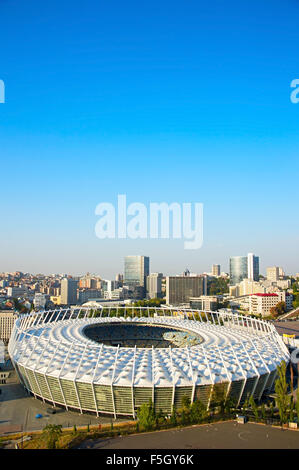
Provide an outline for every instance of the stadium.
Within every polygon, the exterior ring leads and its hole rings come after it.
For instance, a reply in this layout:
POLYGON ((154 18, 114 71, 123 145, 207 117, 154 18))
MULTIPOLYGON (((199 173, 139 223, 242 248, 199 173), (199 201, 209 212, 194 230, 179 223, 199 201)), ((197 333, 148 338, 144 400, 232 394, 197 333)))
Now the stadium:
POLYGON ((238 314, 170 308, 105 308, 96 310, 72 308, 40 312, 20 316, 15 322, 8 348, 14 366, 23 385, 31 394, 47 403, 82 413, 109 414, 113 416, 136 416, 138 408, 151 399, 157 412, 170 413, 181 406, 183 396, 188 396, 191 402, 199 399, 209 410, 221 397, 233 399, 236 404, 242 404, 251 394, 257 400, 272 391, 276 376, 276 369, 282 360, 289 362, 289 353, 272 323, 243 316, 238 314))

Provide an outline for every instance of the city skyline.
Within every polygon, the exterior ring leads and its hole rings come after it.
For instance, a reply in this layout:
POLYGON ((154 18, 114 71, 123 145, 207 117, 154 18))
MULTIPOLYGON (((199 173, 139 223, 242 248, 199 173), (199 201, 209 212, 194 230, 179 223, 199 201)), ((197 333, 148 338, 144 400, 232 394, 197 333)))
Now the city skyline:
MULTIPOLYGON (((73 272, 61 271, 55 271, 49 272, 43 271, 33 272, 26 270, 16 269, 14 270, 0 271, 0 274, 9 273, 21 272, 24 274, 52 276, 62 276, 83 277, 87 274, 91 276, 97 276, 103 279, 113 279, 120 274, 123 275, 125 271, 124 266, 124 260, 128 257, 148 257, 144 255, 126 255, 121 263, 123 268, 119 270, 113 270, 112 267, 110 271, 112 274, 108 276, 103 276, 103 274, 100 270, 94 271, 90 270, 73 272)), ((224 269, 223 265, 219 264, 211 264, 209 269, 195 270, 190 266, 186 266, 179 271, 175 272, 164 270, 159 271, 164 277, 169 276, 184 275, 186 268, 190 273, 203 274, 210 274, 215 277, 219 274, 213 274, 213 269, 215 266, 220 267, 219 277, 224 273, 230 277, 230 262, 232 258, 243 258, 247 260, 248 256, 246 256, 231 256, 226 263, 228 269, 224 269)), ((277 264, 272 266, 268 265, 263 269, 259 269, 259 274, 267 278, 267 273, 269 269, 283 269, 286 276, 294 276, 298 273, 298 269, 293 272, 289 272, 285 271, 284 266, 278 266, 277 264)), ((158 271, 152 268, 148 272, 154 274, 158 272, 158 271)), ((246 264, 246 273, 248 273, 247 266, 246 264)), ((248 275, 244 277, 248 279, 248 275)), ((260 259, 259 255, 257 258, 260 259)))

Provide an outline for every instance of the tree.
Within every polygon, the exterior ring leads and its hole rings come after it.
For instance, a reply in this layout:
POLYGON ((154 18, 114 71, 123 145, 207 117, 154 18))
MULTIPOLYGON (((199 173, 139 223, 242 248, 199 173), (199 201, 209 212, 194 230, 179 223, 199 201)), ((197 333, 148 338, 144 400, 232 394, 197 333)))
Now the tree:
POLYGON ((249 405, 249 399, 247 395, 246 398, 244 402, 243 407, 244 412, 248 411, 249 405))
POLYGON ((170 421, 173 426, 176 426, 177 424, 177 415, 175 405, 172 410, 171 416, 170 417, 170 421))
POLYGON ((290 422, 294 422, 294 412, 295 408, 294 399, 292 395, 291 395, 290 399, 289 416, 289 420, 290 422))
POLYGON ((287 414, 289 402, 288 391, 288 387, 286 379, 286 364, 283 360, 280 365, 277 366, 277 370, 278 378, 275 382, 276 401, 279 412, 280 420, 282 424, 287 422, 287 414))
POLYGON ((213 278, 209 278, 207 288, 208 295, 219 295, 230 292, 229 291, 229 279, 228 279, 221 277, 215 278, 217 277, 213 278))
POLYGON ((293 383, 294 379, 293 368, 292 362, 290 360, 290 379, 291 395, 293 392, 293 383))
POLYGON ((62 425, 48 424, 43 430, 42 435, 46 438, 47 448, 50 449, 55 449, 56 447, 56 443, 62 433, 62 425))
POLYGON ((228 398, 227 398, 224 405, 224 409, 226 414, 231 414, 232 410, 236 405, 234 398, 230 397, 228 398))
POLYGON ((265 405, 266 404, 262 403, 261 408, 261 415, 264 420, 266 417, 266 412, 265 405))
POLYGON ((180 410, 179 411, 180 419, 182 424, 188 424, 190 421, 190 409, 191 403, 190 398, 186 395, 185 394, 182 398, 182 406, 180 410))
POLYGON ((272 419, 274 416, 274 405, 273 401, 271 401, 270 406, 270 415, 272 419))
POLYGON ((227 389, 227 384, 223 383, 219 383, 221 384, 216 384, 213 389, 211 402, 210 407, 214 408, 219 407, 220 407, 220 414, 223 414, 225 410, 225 406, 227 389))
POLYGON ((189 410, 190 408, 190 402, 191 402, 189 397, 186 395, 185 394, 182 398, 182 408, 186 409, 184 410, 189 410))
POLYGON ((207 417, 207 412, 206 407, 201 401, 197 400, 196 401, 192 403, 190 410, 190 419, 191 423, 198 423, 207 417))
POLYGON ((159 411, 156 415, 155 417, 156 421, 156 425, 157 427, 164 422, 165 416, 165 415, 162 410, 163 409, 159 409, 159 411))
POLYGON ((299 387, 297 387, 296 400, 296 409, 297 419, 299 419, 299 387))
POLYGON ((299 294, 297 293, 295 293, 293 299, 293 307, 295 308, 299 307, 299 294))
POLYGON ((286 303, 282 301, 280 302, 278 302, 276 306, 272 307, 271 306, 270 312, 273 317, 276 317, 281 315, 286 312, 286 303))
POLYGON ((154 426, 156 421, 155 413, 152 400, 150 400, 148 404, 145 403, 141 405, 137 412, 137 416, 140 424, 145 430, 148 430, 153 429, 154 426))
POLYGON ((258 407, 254 400, 253 395, 251 395, 249 401, 249 403, 254 414, 256 421, 259 417, 258 407))

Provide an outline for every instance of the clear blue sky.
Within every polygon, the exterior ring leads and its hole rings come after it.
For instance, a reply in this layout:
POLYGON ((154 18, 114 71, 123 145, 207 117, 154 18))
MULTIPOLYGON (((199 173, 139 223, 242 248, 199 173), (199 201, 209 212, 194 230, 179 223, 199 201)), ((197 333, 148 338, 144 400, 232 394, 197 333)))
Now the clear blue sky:
POLYGON ((151 270, 167 274, 181 272, 187 266, 193 272, 209 271, 212 263, 219 263, 227 271, 229 256, 253 252, 260 256, 262 272, 268 265, 282 265, 288 273, 299 272, 299 249, 298 184, 299 105, 290 102, 290 82, 299 76, 299 0, 185 1, 74 1, 0 0, 0 77, 6 84, 6 103, 0 105, 1 194, 0 271, 65 272, 76 274, 91 271, 108 278, 123 270, 123 257, 127 254, 143 254, 151 256, 151 270), (128 202, 204 202, 204 244, 199 251, 184 250, 182 241, 148 240, 98 240, 95 235, 95 207, 100 201, 115 202, 118 194, 127 194, 128 202))

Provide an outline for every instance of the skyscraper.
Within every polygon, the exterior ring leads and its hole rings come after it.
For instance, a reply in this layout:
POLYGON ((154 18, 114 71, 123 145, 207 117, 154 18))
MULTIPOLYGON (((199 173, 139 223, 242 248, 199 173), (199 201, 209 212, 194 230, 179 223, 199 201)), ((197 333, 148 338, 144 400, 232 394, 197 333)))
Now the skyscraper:
POLYGON ((146 279, 149 274, 149 257, 145 256, 126 256, 124 266, 124 285, 128 286, 132 290, 136 287, 140 286, 144 288, 146 287, 146 279))
POLYGON ((246 256, 236 256, 230 258, 230 284, 235 285, 239 283, 244 279, 248 279, 254 281, 259 281, 259 258, 252 253, 250 253, 246 256))
POLYGON ((78 281, 74 279, 68 278, 64 278, 61 282, 61 304, 64 305, 69 305, 76 304, 77 302, 77 293, 78 281))
POLYGON ((230 283, 231 285, 235 285, 239 283, 244 279, 247 278, 247 257, 245 256, 235 256, 230 258, 230 283))
POLYGON ((248 271, 248 279, 254 281, 259 281, 259 257, 254 255, 253 253, 248 253, 247 259, 248 271))

